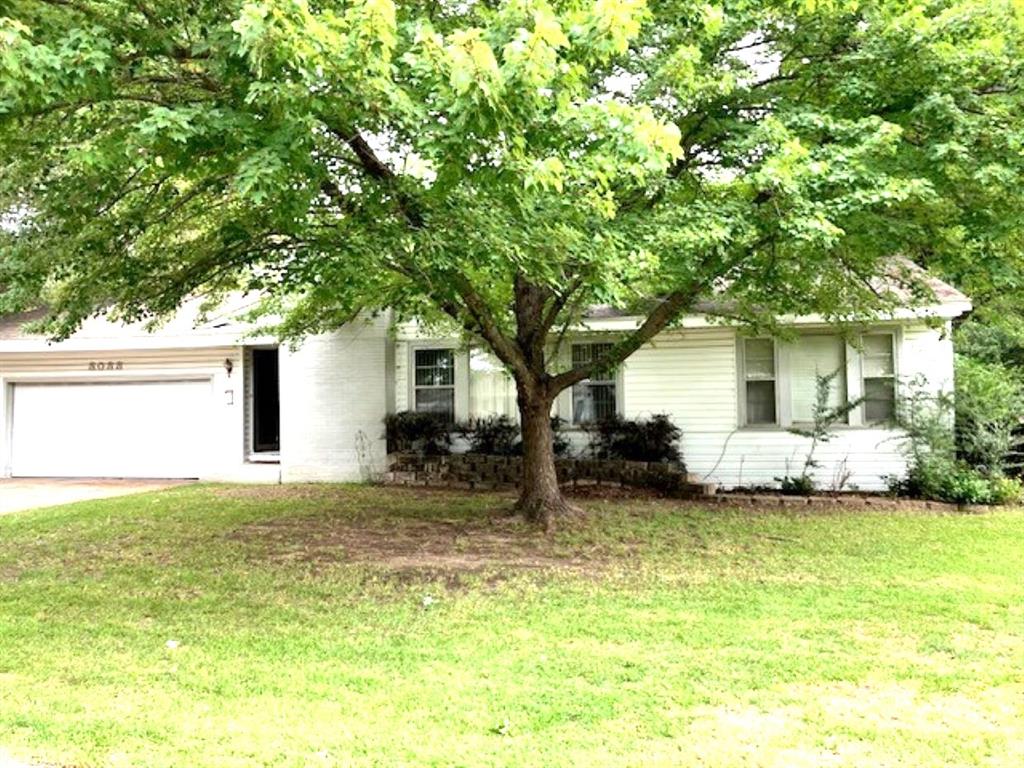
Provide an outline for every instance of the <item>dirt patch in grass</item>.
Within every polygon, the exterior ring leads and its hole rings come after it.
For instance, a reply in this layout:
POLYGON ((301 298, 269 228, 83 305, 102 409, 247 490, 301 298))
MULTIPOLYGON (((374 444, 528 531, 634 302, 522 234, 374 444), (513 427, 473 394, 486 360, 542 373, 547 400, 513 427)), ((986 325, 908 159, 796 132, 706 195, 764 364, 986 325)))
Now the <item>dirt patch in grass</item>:
POLYGON ((474 520, 450 519, 417 520, 385 518, 354 520, 319 514, 272 519, 248 525, 231 533, 230 538, 252 545, 253 556, 275 562, 289 561, 316 565, 357 564, 379 566, 400 576, 402 580, 435 576, 502 570, 520 571, 557 568, 584 570, 601 569, 606 561, 599 552, 560 549, 542 532, 529 526, 518 518, 506 515, 495 515, 474 520))

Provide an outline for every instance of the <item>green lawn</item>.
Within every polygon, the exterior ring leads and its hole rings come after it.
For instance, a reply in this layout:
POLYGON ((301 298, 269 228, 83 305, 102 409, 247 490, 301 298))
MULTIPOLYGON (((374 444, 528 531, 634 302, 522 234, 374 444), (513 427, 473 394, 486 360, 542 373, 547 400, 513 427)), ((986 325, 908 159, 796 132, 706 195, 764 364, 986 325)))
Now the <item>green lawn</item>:
POLYGON ((509 498, 346 487, 248 488, 191 487, 0 518, 0 752, 43 763, 74 766, 780 766, 1024 766, 1024 513, 1006 510, 980 515, 743 512, 651 501, 588 501, 589 521, 546 538, 505 517, 509 498))

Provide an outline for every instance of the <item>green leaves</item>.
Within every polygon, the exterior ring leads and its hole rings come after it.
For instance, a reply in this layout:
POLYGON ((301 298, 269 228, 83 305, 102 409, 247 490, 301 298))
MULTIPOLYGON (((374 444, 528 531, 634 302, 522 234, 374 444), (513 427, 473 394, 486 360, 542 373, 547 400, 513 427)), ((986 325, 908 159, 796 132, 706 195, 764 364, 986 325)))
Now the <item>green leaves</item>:
POLYGON ((513 0, 501 3, 265 0, 234 5, 202 0, 188 6, 84 2, 83 8, 20 0, 0 22, 0 209, 31 212, 16 231, 0 230, 0 283, 8 286, 8 307, 47 300, 62 331, 108 300, 140 314, 163 311, 188 292, 252 287, 268 293, 290 336, 328 327, 360 308, 394 306, 403 314, 444 315, 478 332, 483 315, 514 338, 513 301, 517 277, 548 290, 553 327, 574 323, 594 300, 649 310, 644 300, 682 290, 723 291, 743 320, 764 324, 768 313, 816 312, 833 318, 882 311, 891 300, 870 289, 896 252, 935 266, 988 296, 1019 296, 1024 249, 1024 11, 1018 2, 967 0, 920 6, 881 0, 708 4, 666 0, 513 0))

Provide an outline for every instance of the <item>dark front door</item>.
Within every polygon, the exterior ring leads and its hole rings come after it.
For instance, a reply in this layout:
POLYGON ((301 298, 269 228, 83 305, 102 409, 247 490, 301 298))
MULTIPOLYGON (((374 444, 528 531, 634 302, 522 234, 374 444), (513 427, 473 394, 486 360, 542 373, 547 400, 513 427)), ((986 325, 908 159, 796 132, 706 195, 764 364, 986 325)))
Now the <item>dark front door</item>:
POLYGON ((280 447, 279 361, 278 349, 254 349, 252 353, 253 377, 253 452, 270 452, 279 451, 280 447))

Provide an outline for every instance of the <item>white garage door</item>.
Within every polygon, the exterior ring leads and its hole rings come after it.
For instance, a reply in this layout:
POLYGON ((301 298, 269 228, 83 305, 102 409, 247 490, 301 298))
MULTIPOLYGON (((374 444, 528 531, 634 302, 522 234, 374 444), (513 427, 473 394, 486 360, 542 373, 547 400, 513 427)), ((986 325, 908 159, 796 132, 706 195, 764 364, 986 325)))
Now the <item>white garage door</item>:
POLYGON ((56 384, 15 384, 13 393, 12 474, 17 477, 103 477, 188 478, 201 476, 209 443, 212 388, 210 380, 198 381, 56 384))

